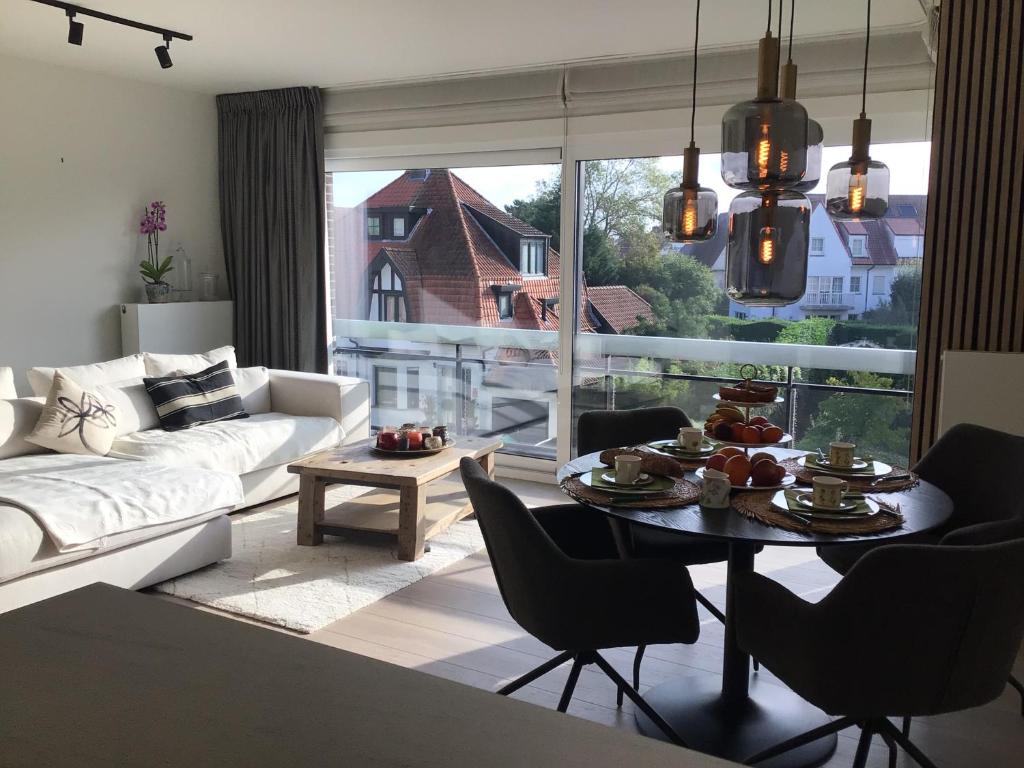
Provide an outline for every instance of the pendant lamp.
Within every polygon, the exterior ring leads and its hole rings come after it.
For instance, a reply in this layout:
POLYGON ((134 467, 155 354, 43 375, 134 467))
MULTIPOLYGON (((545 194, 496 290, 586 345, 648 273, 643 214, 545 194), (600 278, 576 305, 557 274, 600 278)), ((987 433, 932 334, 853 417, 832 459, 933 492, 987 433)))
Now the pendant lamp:
POLYGON ((779 99, 779 39, 771 34, 771 0, 769 0, 769 19, 767 33, 759 42, 757 95, 755 99, 734 105, 723 115, 721 176, 728 186, 746 190, 765 190, 790 188, 802 181, 806 172, 808 140, 808 116, 805 108, 796 101, 779 99))
POLYGON ((736 197, 730 206, 726 282, 726 291, 730 299, 748 306, 783 306, 797 302, 805 294, 809 247, 810 201, 803 194, 790 190, 759 192, 746 192, 736 197))
POLYGON ((826 190, 826 208, 832 219, 845 220, 879 219, 888 211, 890 172, 885 164, 871 159, 869 152, 870 145, 871 123, 866 114, 867 73, 870 36, 871 0, 867 0, 867 20, 862 95, 862 106, 859 118, 853 122, 852 152, 849 160, 833 166, 828 175, 826 190))
MULTIPOLYGON (((800 192, 810 192, 816 187, 821 177, 824 137, 822 126, 816 120, 808 119, 808 143, 806 168, 803 180, 791 188, 800 192)), ((795 12, 795 0, 791 0, 790 11, 790 20, 787 61, 782 67, 781 82, 781 97, 786 100, 796 100, 797 81, 798 69, 792 58, 793 35, 795 12)))
POLYGON ((700 4, 698 0, 697 5, 694 39, 694 59, 691 107, 691 136, 689 145, 683 152, 683 176, 681 185, 668 191, 663 199, 663 235, 670 242, 699 242, 713 239, 717 228, 718 206, 717 194, 712 190, 698 185, 699 151, 694 142, 697 74, 697 57, 699 36, 700 4))

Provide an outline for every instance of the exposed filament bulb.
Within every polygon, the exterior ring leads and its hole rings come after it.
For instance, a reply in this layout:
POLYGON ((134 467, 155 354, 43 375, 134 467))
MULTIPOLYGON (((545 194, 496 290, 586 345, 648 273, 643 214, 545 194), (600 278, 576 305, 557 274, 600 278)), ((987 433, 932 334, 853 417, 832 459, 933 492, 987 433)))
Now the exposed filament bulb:
POLYGON ((761 137, 758 142, 757 151, 757 162, 759 177, 766 178, 768 174, 771 151, 771 142, 769 136, 769 124, 761 124, 761 137))
POLYGON ((848 201, 850 212, 859 213, 863 211, 866 195, 866 175, 857 173, 851 175, 848 190, 848 201))
POLYGON ((697 204, 695 200, 687 200, 684 205, 682 216, 681 227, 684 234, 688 236, 694 235, 697 230, 698 215, 697 208, 697 204))
POLYGON ((773 227, 762 227, 759 233, 758 260, 761 264, 766 266, 770 265, 774 262, 775 258, 778 233, 777 229, 773 227))

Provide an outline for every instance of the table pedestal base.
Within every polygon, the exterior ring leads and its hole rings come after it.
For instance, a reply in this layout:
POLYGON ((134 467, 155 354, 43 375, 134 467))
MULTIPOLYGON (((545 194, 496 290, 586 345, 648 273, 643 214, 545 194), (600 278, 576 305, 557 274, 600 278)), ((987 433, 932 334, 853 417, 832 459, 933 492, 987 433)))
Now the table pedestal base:
MULTIPOLYGON (((741 763, 770 747, 829 722, 827 715, 782 686, 758 680, 756 675, 750 678, 749 699, 733 704, 726 703, 722 696, 720 675, 704 674, 669 681, 648 691, 643 697, 676 731, 691 749, 741 763)), ((827 762, 836 748, 837 737, 833 734, 757 765, 761 768, 810 768, 827 762)), ((665 735, 644 715, 637 710, 636 717, 639 728, 645 735, 665 740, 665 735)))

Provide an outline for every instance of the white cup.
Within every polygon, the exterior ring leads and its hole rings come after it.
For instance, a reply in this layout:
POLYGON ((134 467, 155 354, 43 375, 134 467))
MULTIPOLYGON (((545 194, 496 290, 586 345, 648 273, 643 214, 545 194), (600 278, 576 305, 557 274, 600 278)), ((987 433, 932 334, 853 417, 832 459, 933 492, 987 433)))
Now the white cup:
POLYGON ((726 473, 712 469, 705 469, 703 473, 701 494, 699 502, 702 507, 713 509, 729 508, 731 504, 730 500, 731 484, 729 477, 726 473))
POLYGON ((852 467, 854 460, 855 444, 847 442, 831 442, 830 446, 829 463, 833 466, 839 468, 847 468, 852 467))
POLYGON ((812 499, 814 506, 826 509, 839 509, 842 505, 842 495, 849 487, 847 482, 837 477, 822 475, 812 477, 812 499))
POLYGON ((633 484, 639 479, 642 462, 642 457, 631 455, 620 455, 615 458, 616 481, 623 484, 633 484))
POLYGON ((679 430, 677 440, 679 445, 684 451, 693 452, 699 451, 703 441, 703 433, 701 429, 693 427, 684 427, 679 430))

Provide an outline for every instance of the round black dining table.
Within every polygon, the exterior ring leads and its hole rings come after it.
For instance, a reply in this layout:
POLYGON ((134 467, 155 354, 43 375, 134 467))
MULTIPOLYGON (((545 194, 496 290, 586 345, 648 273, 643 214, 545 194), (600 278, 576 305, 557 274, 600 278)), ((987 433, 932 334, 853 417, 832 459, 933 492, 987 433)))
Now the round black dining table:
MULTIPOLYGON (((750 656, 737 644, 734 587, 738 575, 753 571, 758 546, 825 546, 864 541, 892 541, 941 526, 952 515, 953 501, 939 488, 924 481, 906 491, 882 494, 885 500, 900 505, 905 524, 892 530, 868 535, 836 535, 792 531, 767 525, 747 518, 734 509, 702 509, 698 504, 668 509, 631 508, 586 504, 618 521, 689 537, 698 537, 728 542, 723 674, 700 672, 658 685, 645 693, 643 698, 675 729, 689 748, 742 763, 766 749, 829 722, 828 716, 783 686, 750 673, 750 656)), ((792 768, 821 765, 834 753, 838 737, 834 734, 759 764, 764 768, 792 768)), ((566 478, 602 466, 598 452, 580 457, 563 466, 556 475, 560 484, 566 478)), ((638 711, 636 717, 642 733, 657 738, 667 738, 654 723, 638 711)), ((778 459, 805 455, 805 450, 769 449, 778 459)))

